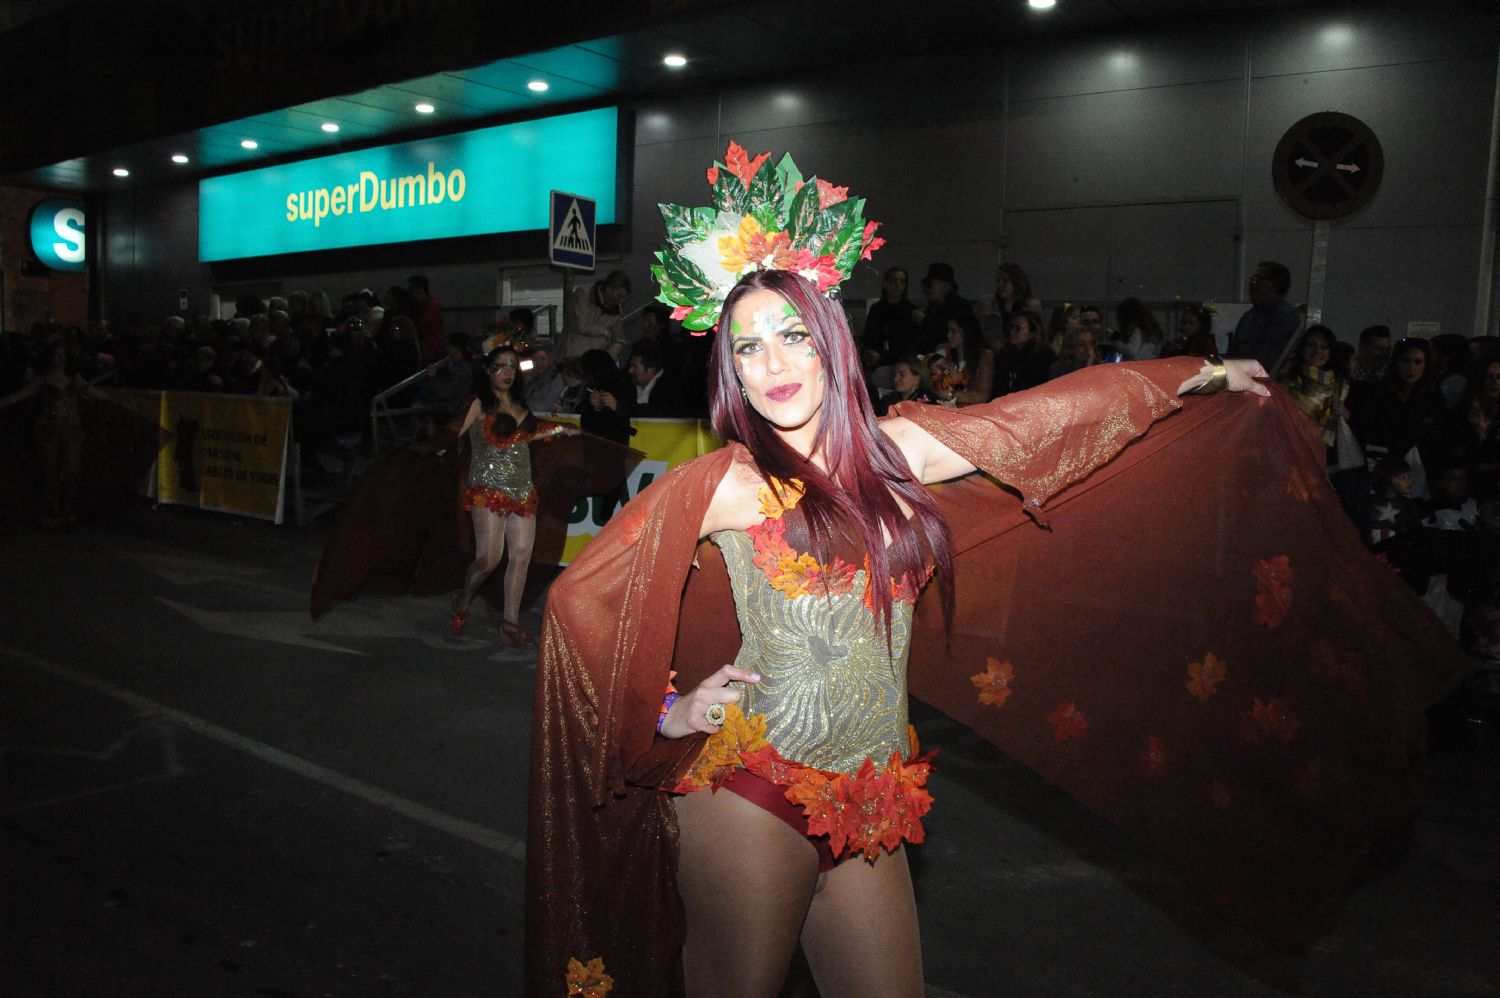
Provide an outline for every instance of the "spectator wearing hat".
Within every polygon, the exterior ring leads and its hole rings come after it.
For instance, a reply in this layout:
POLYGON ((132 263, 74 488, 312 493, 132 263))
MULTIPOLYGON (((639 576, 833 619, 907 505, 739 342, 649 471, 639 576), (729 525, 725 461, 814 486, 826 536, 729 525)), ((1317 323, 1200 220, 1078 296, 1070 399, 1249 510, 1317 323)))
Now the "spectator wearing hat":
POLYGON ((953 320, 963 325, 976 321, 971 304, 957 294, 958 285, 952 264, 934 262, 929 264, 928 272, 921 282, 928 304, 926 309, 916 309, 913 314, 920 327, 919 345, 922 353, 927 353, 946 342, 948 323, 953 320))

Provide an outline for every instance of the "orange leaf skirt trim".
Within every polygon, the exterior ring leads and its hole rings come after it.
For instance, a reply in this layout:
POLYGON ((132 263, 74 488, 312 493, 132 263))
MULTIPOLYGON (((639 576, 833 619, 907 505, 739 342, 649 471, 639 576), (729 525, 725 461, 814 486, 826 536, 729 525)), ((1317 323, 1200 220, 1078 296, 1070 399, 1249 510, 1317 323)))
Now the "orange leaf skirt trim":
POLYGON ((747 720, 736 705, 729 704, 723 729, 708 739, 695 766, 670 792, 684 795, 710 786, 716 791, 729 773, 740 767, 771 783, 785 788, 784 797, 803 811, 810 836, 827 835, 833 855, 837 858, 861 854, 872 863, 882 851, 892 852, 904 842, 921 843, 926 835, 920 818, 929 811, 934 800, 925 788, 935 750, 919 755, 913 731, 911 754, 904 759, 898 751, 882 766, 867 758, 856 774, 831 773, 784 758, 763 736, 764 718, 757 716, 747 720))
POLYGON ((472 510, 476 505, 482 506, 499 515, 513 514, 527 517, 535 515, 538 503, 537 494, 533 488, 524 501, 518 501, 506 493, 479 486, 470 486, 465 488, 462 498, 462 505, 465 510, 472 510))

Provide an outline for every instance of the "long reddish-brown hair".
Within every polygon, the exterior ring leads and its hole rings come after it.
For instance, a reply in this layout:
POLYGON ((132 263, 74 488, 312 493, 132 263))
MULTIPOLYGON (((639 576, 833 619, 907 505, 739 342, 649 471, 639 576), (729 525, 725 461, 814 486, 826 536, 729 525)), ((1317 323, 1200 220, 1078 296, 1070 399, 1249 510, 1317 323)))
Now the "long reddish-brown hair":
POLYGON ((877 426, 874 411, 864 384, 853 338, 841 309, 817 292, 814 285, 792 272, 771 270, 748 273, 726 297, 709 369, 710 414, 714 433, 747 447, 760 473, 768 479, 801 479, 807 491, 801 502, 816 559, 826 562, 834 534, 849 531, 864 542, 875 615, 890 639, 891 586, 874 583, 912 570, 920 579, 925 559, 919 536, 925 537, 941 588, 945 618, 951 621, 953 605, 951 542, 948 527, 931 496, 913 474, 901 451, 877 426), (821 453, 828 469, 827 474, 791 447, 744 398, 736 371, 727 321, 738 301, 754 289, 770 289, 788 302, 808 328, 825 374, 824 395, 812 452, 821 453), (902 514, 897 495, 913 510, 911 521, 902 514), (884 533, 892 539, 888 550, 884 533))

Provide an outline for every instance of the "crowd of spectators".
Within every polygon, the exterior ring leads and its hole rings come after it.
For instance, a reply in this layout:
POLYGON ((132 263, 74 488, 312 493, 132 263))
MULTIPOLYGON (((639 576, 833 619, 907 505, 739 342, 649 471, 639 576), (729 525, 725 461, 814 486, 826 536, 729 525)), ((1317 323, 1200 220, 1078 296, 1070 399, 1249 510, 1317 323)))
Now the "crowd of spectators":
MULTIPOLYGON (((1379 324, 1344 339, 1323 324, 1304 327, 1302 313, 1287 301, 1290 271, 1272 260, 1258 263, 1248 291, 1251 307, 1230 330, 1214 330, 1214 307, 1182 302, 1160 312, 1133 298, 1110 305, 1058 302, 1045 308, 1021 265, 1006 262, 995 270, 993 291, 972 301, 962 296, 951 264, 930 263, 914 297, 907 269, 892 266, 883 275, 880 297, 852 321, 877 413, 902 400, 967 406, 1030 388, 1094 364, 1177 355, 1257 357, 1316 425, 1327 448, 1329 477, 1367 544, 1465 632, 1471 645, 1500 656, 1500 339, 1451 335, 1396 340, 1379 324)), ((618 270, 575 289, 561 335, 538 338, 531 309, 516 308, 480 329, 454 330, 421 274, 378 295, 365 288, 345 295, 336 309, 322 292, 239 300, 234 318, 213 321, 172 315, 157 325, 85 330, 38 327, 30 336, 8 335, 0 359, 0 394, 20 388, 61 343, 73 370, 120 387, 233 393, 293 399, 295 436, 306 444, 368 433, 371 396, 419 371, 425 375, 401 403, 427 407, 435 424, 469 398, 484 351, 508 339, 528 352, 527 403, 535 413, 578 413, 586 431, 627 443, 637 419, 706 416, 708 362, 713 335, 688 335, 659 304, 628 312, 632 281, 618 270)))

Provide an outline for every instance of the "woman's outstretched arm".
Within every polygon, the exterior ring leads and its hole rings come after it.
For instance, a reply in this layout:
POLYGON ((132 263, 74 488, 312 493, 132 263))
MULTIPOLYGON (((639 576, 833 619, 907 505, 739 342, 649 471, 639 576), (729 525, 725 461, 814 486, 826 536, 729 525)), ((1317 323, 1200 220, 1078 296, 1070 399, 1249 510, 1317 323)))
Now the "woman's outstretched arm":
MULTIPOLYGON (((880 422, 881 429, 900 447, 915 475, 924 483, 945 481, 981 469, 1018 488, 1031 500, 1037 490, 1052 494, 1104 462, 1149 425, 1179 406, 1174 397, 1191 393, 1211 382, 1216 368, 1198 357, 1093 367, 1039 387, 954 413, 934 414, 925 407, 900 406, 897 415, 880 422), (1058 453, 1049 461, 1048 456, 1060 448, 1070 459, 1058 453), (1050 462, 1050 471, 1039 466, 1050 462)), ((1247 360, 1223 360, 1228 390, 1269 396, 1269 389, 1255 379, 1267 377, 1259 362, 1247 360)))

